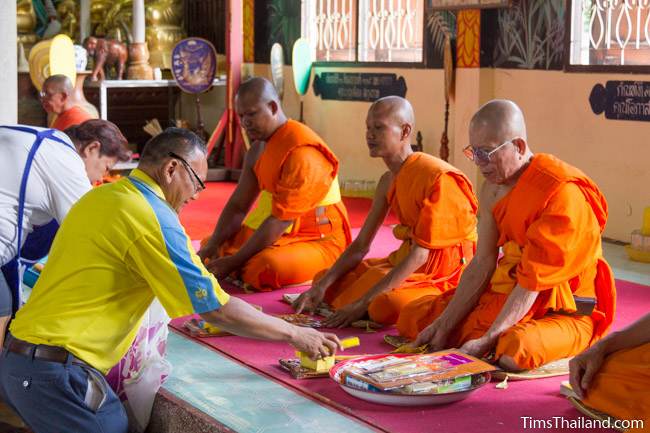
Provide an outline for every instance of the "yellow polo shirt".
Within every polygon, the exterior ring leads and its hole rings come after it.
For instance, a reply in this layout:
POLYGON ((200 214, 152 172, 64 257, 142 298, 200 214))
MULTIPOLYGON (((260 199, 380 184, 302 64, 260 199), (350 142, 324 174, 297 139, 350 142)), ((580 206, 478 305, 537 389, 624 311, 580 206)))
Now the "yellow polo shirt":
POLYGON ((156 295, 171 318, 216 310, 229 301, 229 296, 222 290, 217 281, 205 268, 191 246, 191 242, 180 223, 177 214, 164 199, 163 192, 153 179, 140 170, 134 170, 128 178, 96 188, 85 195, 71 209, 57 233, 45 267, 26 304, 17 314, 9 329, 15 337, 29 342, 63 347, 105 374, 122 358, 134 340, 143 315, 156 295))

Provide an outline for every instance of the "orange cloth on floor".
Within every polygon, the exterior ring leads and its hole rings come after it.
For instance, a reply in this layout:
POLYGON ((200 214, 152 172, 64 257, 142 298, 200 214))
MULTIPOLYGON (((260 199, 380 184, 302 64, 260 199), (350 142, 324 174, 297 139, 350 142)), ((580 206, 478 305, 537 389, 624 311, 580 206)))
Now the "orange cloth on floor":
POLYGON ((644 420, 644 430, 634 429, 629 431, 650 431, 650 342, 639 346, 611 353, 605 360, 599 371, 594 377, 588 389, 584 403, 590 407, 621 420, 644 420))
MULTIPOLYGON (((257 290, 266 291, 311 280, 316 273, 331 266, 351 241, 351 237, 347 211, 342 201, 326 206, 317 205, 326 197, 338 172, 338 160, 319 136, 304 124, 290 120, 273 134, 267 143, 254 168, 260 189, 268 192, 272 195, 271 214, 280 220, 293 220, 293 225, 289 233, 285 233, 273 244, 249 259, 241 272, 242 280, 257 290)), ((219 256, 233 255, 254 232, 244 224, 240 231, 220 248, 219 256)))
POLYGON ((88 120, 93 119, 93 116, 78 106, 74 106, 61 114, 57 116, 51 127, 52 128, 62 131, 73 125, 78 125, 88 120))
POLYGON ((427 262, 397 287, 376 296, 370 304, 368 310, 371 320, 387 325, 395 323, 403 307, 420 296, 441 294, 457 285, 462 271, 475 252, 477 200, 469 180, 460 171, 444 161, 423 153, 413 153, 404 163, 395 177, 387 195, 389 205, 401 223, 393 231, 396 238, 403 241, 400 248, 385 258, 365 260, 327 289, 324 300, 336 310, 359 299, 397 265, 407 257, 414 243, 430 250, 427 262))
MULTIPOLYGON (((520 368, 530 369, 557 359, 579 353, 603 336, 611 326, 615 309, 615 287, 611 269, 602 257, 601 234, 607 220, 607 205, 597 186, 582 172, 550 155, 537 154, 510 192, 495 205, 493 212, 500 235, 498 245, 503 247, 503 254, 491 279, 489 287, 475 308, 461 324, 449 341, 450 346, 459 346, 484 334, 494 321, 509 295, 517 284, 526 289, 540 292, 533 306, 521 321, 500 336, 496 349, 497 356, 510 355, 520 368), (596 298, 597 305, 590 317, 575 315, 576 310, 574 297, 596 298)), ((440 315, 450 300, 450 294, 439 297, 433 296, 420 299, 405 307, 397 325, 401 334, 413 339, 425 327, 440 315)))

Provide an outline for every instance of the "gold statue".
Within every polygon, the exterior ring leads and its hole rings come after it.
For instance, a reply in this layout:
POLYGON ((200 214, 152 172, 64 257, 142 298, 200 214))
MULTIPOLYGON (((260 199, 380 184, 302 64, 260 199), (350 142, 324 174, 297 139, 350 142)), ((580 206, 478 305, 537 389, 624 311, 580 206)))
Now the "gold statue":
POLYGON ((112 0, 92 0, 90 8, 91 22, 91 35, 99 37, 105 37, 107 34, 107 28, 106 15, 111 7, 115 2, 112 0))
MULTIPOLYGON (((145 4, 146 38, 150 55, 149 63, 153 67, 171 69, 171 52, 176 43, 185 37, 182 25, 183 0, 147 0, 145 4)), ((131 40, 132 14, 132 0, 93 0, 91 7, 91 21, 94 30, 93 35, 106 37, 123 41, 131 40)))
POLYGON ((17 38, 17 42, 22 43, 27 52, 37 41, 38 37, 35 32, 35 30, 37 23, 37 18, 31 0, 17 0, 17 29, 18 33, 17 38))
POLYGON ((167 69, 171 69, 171 53, 174 47, 185 35, 182 26, 182 20, 183 6, 182 1, 176 0, 156 0, 150 2, 145 6, 146 10, 146 37, 148 44, 150 55, 150 63, 153 67, 157 67, 167 69))
POLYGON ((77 2, 76 0, 62 0, 57 6, 57 11, 61 24, 61 33, 68 35, 71 39, 76 40, 79 34, 78 19, 79 12, 77 2))

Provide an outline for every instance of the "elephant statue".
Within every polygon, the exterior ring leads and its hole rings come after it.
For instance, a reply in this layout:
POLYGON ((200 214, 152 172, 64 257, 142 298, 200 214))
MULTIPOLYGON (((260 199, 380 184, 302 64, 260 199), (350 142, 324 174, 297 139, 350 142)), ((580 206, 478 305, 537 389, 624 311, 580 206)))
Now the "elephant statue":
POLYGON ((87 51, 89 56, 93 57, 94 61, 94 67, 91 76, 92 81, 102 80, 105 79, 105 68, 109 69, 115 67, 117 74, 117 80, 123 79, 128 53, 126 44, 115 40, 94 37, 90 36, 84 42, 84 47, 87 51))

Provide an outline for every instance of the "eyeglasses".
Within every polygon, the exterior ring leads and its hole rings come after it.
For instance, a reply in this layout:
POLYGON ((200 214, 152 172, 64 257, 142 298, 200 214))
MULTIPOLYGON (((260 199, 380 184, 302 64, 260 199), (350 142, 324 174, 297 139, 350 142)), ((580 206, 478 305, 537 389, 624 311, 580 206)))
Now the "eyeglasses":
POLYGON ((487 151, 481 148, 475 148, 469 145, 463 149, 463 153, 468 159, 472 161, 476 164, 488 164, 491 160, 491 155, 496 152, 504 146, 511 143, 519 137, 515 137, 511 139, 506 141, 500 145, 490 151, 487 151))
POLYGON ((173 152, 168 152, 168 156, 173 158, 179 160, 190 174, 195 178, 199 186, 197 187, 195 183, 193 182, 196 194, 207 188, 204 183, 186 160, 173 152))
POLYGON ((54 93, 52 94, 47 92, 43 90, 38 93, 40 99, 45 99, 46 97, 50 98, 49 97, 55 96, 53 95, 57 93, 54 93))

